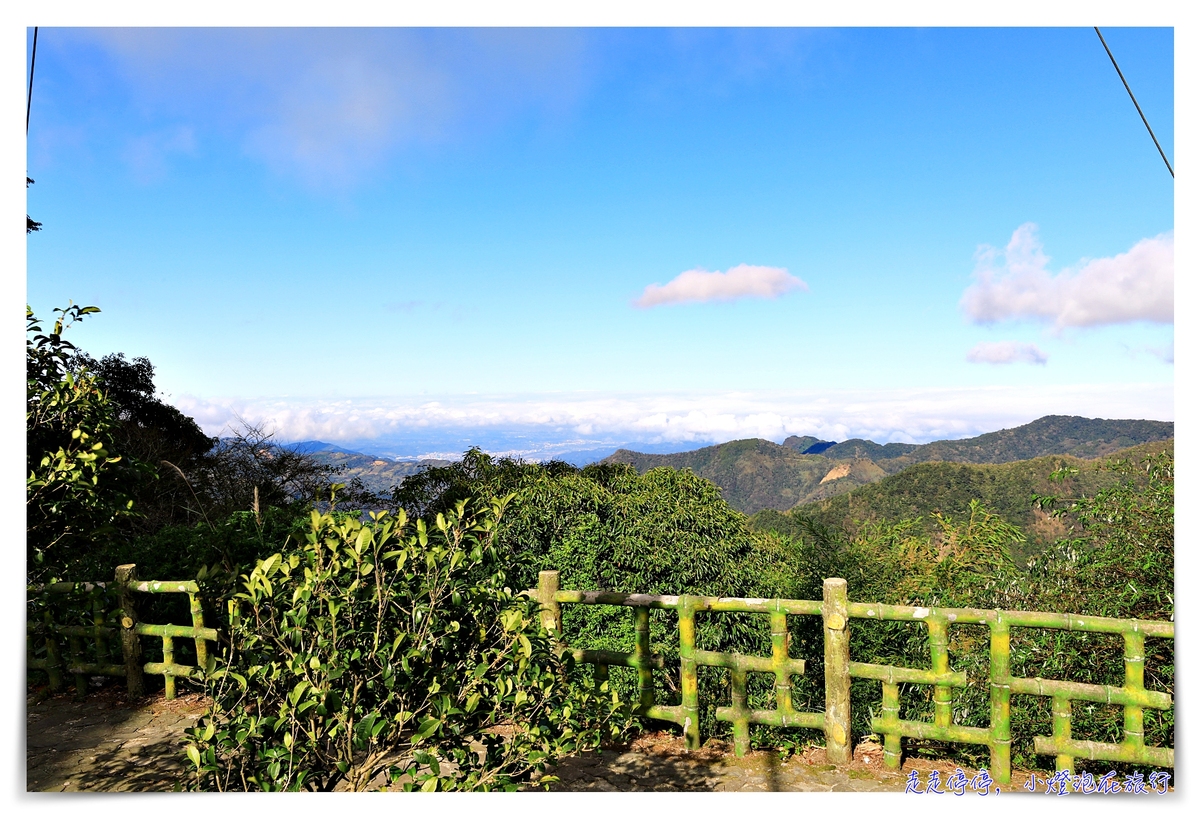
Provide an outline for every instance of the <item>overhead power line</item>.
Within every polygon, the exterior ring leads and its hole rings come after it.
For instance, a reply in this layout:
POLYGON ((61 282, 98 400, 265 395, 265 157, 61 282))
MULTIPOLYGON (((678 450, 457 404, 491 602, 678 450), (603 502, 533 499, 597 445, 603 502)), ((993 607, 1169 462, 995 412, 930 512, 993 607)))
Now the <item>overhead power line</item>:
POLYGON ((38 31, 38 27, 36 25, 34 30, 28 90, 27 97, 27 135, 29 127, 34 71, 36 60, 36 51, 38 31))
POLYGON ((1171 175, 1174 179, 1173 169, 1139 105, 1128 83, 1125 79, 1112 53, 1104 39, 1098 27, 1093 27, 1097 34, 1121 80, 1136 108, 1152 139, 1171 175))

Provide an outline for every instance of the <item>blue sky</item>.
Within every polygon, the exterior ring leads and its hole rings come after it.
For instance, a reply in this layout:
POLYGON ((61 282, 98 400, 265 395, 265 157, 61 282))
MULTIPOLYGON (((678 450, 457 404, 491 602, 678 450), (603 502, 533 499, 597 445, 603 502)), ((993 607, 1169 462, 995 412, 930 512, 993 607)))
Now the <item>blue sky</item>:
MULTIPOLYGON (((320 438, 394 455, 459 452, 471 443, 534 454, 625 444, 681 449, 734 438, 806 435, 916 441, 976 434, 1053 413, 1174 420, 1174 185, 1092 28, 365 30, 41 29, 28 146, 28 211, 46 227, 28 238, 27 299, 40 315, 72 299, 104 310, 78 327, 77 342, 93 354, 147 355, 167 396, 217 434, 238 416, 271 424, 282 439, 320 438)), ((1174 162, 1174 32, 1168 28, 1104 28, 1105 35, 1167 155, 1174 162)))

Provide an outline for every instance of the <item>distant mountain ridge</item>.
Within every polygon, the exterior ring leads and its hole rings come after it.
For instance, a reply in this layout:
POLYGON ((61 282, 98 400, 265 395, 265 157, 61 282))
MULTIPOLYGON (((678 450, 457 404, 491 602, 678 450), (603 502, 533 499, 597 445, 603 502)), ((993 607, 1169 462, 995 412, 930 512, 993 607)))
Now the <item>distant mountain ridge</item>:
POLYGON ((449 465, 450 461, 437 459, 425 459, 417 461, 398 461, 353 451, 318 441, 309 441, 299 444, 287 444, 289 448, 309 454, 320 463, 342 468, 342 472, 337 478, 338 482, 347 482, 356 477, 362 480, 364 486, 374 492, 387 494, 407 477, 417 474, 428 467, 449 465))
POLYGON ((280 444, 285 448, 304 454, 331 453, 338 453, 364 456, 370 456, 362 452, 346 449, 335 444, 328 443, 321 441, 312 440, 286 444, 280 444))
POLYGON ((620 449, 601 463, 626 463, 641 471, 660 466, 689 469, 720 486, 727 503, 749 515, 768 508, 780 511, 839 495, 920 463, 945 462, 976 464, 1001 464, 1054 455, 1067 455, 1082 459, 1094 459, 1135 445, 1174 438, 1173 422, 1145 420, 1116 420, 1050 415, 1023 425, 965 439, 936 441, 927 444, 879 443, 859 438, 836 443, 811 437, 790 437, 782 445, 759 439, 740 440, 676 454, 656 455, 620 449))
POLYGON ((782 444, 784 447, 793 449, 803 454, 820 454, 831 447, 837 445, 835 441, 823 441, 817 438, 810 436, 791 436, 784 440, 782 444))

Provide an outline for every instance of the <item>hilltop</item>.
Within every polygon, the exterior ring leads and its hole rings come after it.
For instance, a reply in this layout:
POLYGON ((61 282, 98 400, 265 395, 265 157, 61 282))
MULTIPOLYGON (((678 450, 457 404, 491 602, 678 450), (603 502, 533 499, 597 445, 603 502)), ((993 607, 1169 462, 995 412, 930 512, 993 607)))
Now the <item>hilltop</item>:
POLYGON ((1056 455, 1085 460, 1098 458, 1136 445, 1173 440, 1173 423, 1148 420, 1090 419, 1072 416, 1046 416, 1027 424, 966 439, 937 441, 926 444, 880 443, 859 438, 837 443, 810 437, 789 437, 782 445, 759 439, 740 440, 676 454, 648 454, 620 449, 602 463, 627 463, 640 472, 657 467, 688 468, 721 487, 723 496, 731 506, 750 515, 767 508, 779 511, 832 498, 923 463, 958 463, 976 465, 996 465, 1056 455))
POLYGON ((1084 459, 1094 459, 1138 444, 1174 438, 1173 423, 1147 420, 1112 420, 1050 415, 1012 429, 1005 429, 966 439, 937 441, 922 445, 894 443, 883 446, 868 440, 852 439, 829 447, 822 452, 827 458, 869 457, 892 475, 916 463, 939 461, 981 464, 999 464, 1058 454, 1084 459))
POLYGON ((1070 497, 1093 496, 1119 479, 1103 466, 1113 458, 1139 462, 1148 456, 1163 451, 1173 451, 1173 440, 1149 442, 1091 459, 1084 459, 1068 455, 1053 455, 1001 464, 980 464, 937 462, 916 464, 898 473, 833 497, 800 505, 786 513, 766 508, 750 517, 753 529, 794 536, 802 532, 801 520, 806 518, 853 537, 865 524, 894 522, 922 517, 931 531, 935 526, 932 514, 939 513, 956 519, 966 514, 973 499, 1020 529, 1029 537, 1025 553, 1013 555, 1021 558, 1067 534, 1071 520, 1053 518, 1030 504, 1032 493, 1070 497), (1060 483, 1051 483, 1048 475, 1063 467, 1074 467, 1079 473, 1060 483))
POLYGON ((660 466, 689 470, 719 485, 726 502, 743 513, 750 513, 765 508, 783 510, 819 497, 831 495, 885 477, 886 473, 870 460, 862 459, 836 463, 823 456, 802 454, 793 449, 760 438, 734 441, 689 452, 661 455, 640 453, 621 449, 600 463, 626 463, 641 473, 660 466))

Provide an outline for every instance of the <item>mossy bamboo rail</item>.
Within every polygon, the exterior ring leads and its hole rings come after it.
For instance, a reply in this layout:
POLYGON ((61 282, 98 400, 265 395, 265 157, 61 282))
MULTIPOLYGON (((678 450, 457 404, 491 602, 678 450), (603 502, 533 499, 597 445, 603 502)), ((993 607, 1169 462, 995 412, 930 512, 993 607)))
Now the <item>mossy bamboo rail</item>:
POLYGON ((176 694, 175 679, 179 677, 203 679, 209 668, 208 642, 216 642, 218 635, 215 629, 205 627, 199 587, 195 581, 138 581, 134 564, 117 566, 113 583, 60 582, 29 589, 45 599, 81 594, 91 612, 93 624, 89 626, 56 624, 48 604, 40 620, 27 620, 27 668, 43 670, 47 674, 51 691, 57 693, 65 689, 64 671, 74 676, 76 697, 85 696, 88 676, 111 676, 125 679, 129 699, 135 699, 144 694, 144 674, 163 676, 166 699, 174 699, 176 694), (180 593, 188 595, 191 625, 155 624, 138 621, 135 593, 155 594, 180 593), (141 663, 141 639, 144 635, 162 639, 163 661, 141 663), (193 640, 197 662, 194 667, 175 662, 174 641, 177 637, 193 640), (45 657, 36 657, 33 636, 39 636, 44 640, 45 657), (92 639, 92 660, 88 661, 83 639, 92 639), (113 640, 120 643, 120 664, 112 647, 113 640), (61 637, 67 637, 65 656, 59 642, 61 637))
POLYGON ((728 668, 731 676, 731 706, 716 708, 716 719, 732 723, 735 752, 740 757, 749 749, 749 724, 812 728, 824 731, 829 762, 842 765, 850 760, 850 679, 872 679, 881 682, 881 715, 871 718, 871 730, 884 736, 884 765, 899 768, 902 736, 988 746, 991 775, 1000 783, 1011 783, 1011 695, 1050 696, 1053 716, 1051 736, 1034 736, 1034 753, 1055 756, 1057 769, 1073 773, 1075 758, 1174 767, 1174 749, 1144 744, 1143 709, 1169 709, 1174 705, 1172 695, 1144 688, 1145 638, 1174 638, 1174 623, 1055 613, 889 605, 848 601, 845 579, 825 579, 822 601, 641 594, 560 590, 558 571, 542 571, 537 589, 527 592, 541 603, 543 626, 555 633, 577 661, 595 665, 598 679, 607 678, 609 665, 634 667, 638 672, 639 700, 634 713, 682 725, 687 749, 700 748, 697 666, 728 668), (1124 639, 1125 684, 1121 687, 1012 676, 1010 672, 1010 629, 1037 628, 1121 635, 1124 639), (949 668, 949 629, 960 624, 989 627, 990 725, 986 728, 953 724, 953 689, 967 686, 966 673, 949 668), (849 624, 852 619, 924 623, 930 651, 930 668, 922 669, 850 661, 849 624), (634 610, 635 647, 632 653, 567 648, 562 632, 563 604, 628 606, 634 610), (695 614, 700 611, 758 613, 770 616, 772 653, 766 657, 700 650, 695 646, 695 614), (788 655, 787 616, 822 616, 824 627, 825 712, 799 712, 792 706, 791 677, 804 674, 805 662, 788 655), (678 618, 681 704, 668 706, 655 703, 652 671, 666 668, 662 657, 651 654, 648 623, 650 609, 676 610, 678 618), (1071 702, 1086 701, 1120 705, 1124 708, 1124 739, 1118 744, 1076 739, 1071 736, 1071 702), (900 687, 902 683, 933 686, 933 722, 900 719, 900 687), (750 710, 746 703, 746 676, 749 671, 774 674, 775 710, 750 710))

